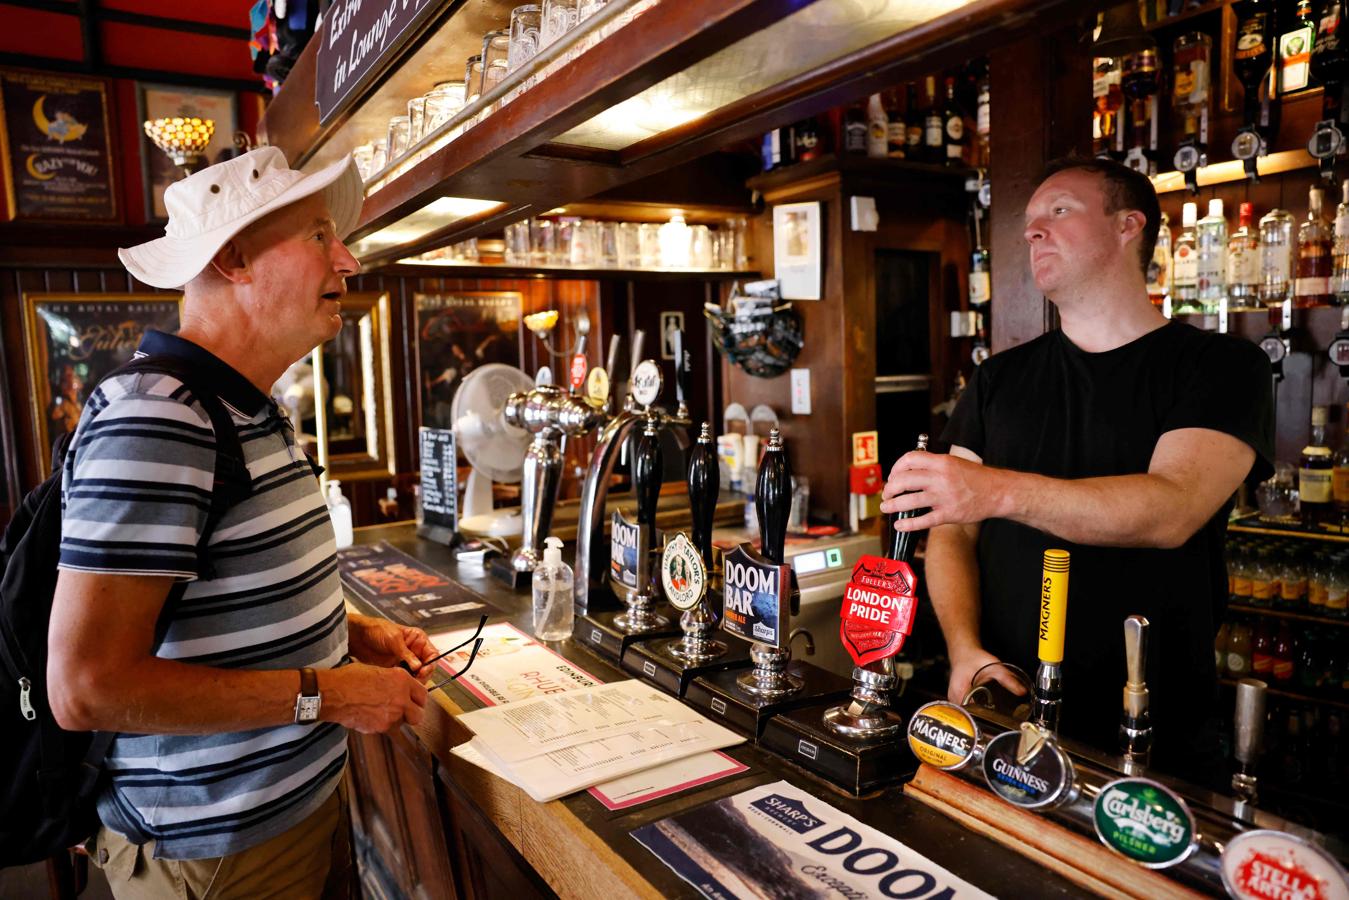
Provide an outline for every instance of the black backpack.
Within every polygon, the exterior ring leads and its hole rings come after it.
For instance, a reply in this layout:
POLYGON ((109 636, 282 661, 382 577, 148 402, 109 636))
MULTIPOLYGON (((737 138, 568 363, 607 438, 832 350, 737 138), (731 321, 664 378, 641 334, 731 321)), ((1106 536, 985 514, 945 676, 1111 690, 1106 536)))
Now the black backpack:
MULTIPOLYGON (((100 826, 95 805, 104 760, 115 732, 66 732, 57 723, 49 707, 46 686, 48 627, 56 584, 61 534, 61 477, 65 454, 71 435, 65 435, 53 451, 53 474, 23 499, 0 539, 0 718, 0 770, 5 776, 0 791, 0 867, 38 862, 85 840, 100 826)), ((163 373, 180 379, 208 413, 216 436, 217 456, 211 504, 197 550, 200 578, 215 577, 206 551, 211 535, 226 510, 249 494, 250 482, 237 430, 219 398, 186 361, 170 356, 148 356, 132 361, 109 374, 163 373)), ((163 609, 168 610, 186 586, 179 582, 170 593, 163 609)), ((155 647, 161 642, 168 623, 162 613, 156 629, 155 647)))

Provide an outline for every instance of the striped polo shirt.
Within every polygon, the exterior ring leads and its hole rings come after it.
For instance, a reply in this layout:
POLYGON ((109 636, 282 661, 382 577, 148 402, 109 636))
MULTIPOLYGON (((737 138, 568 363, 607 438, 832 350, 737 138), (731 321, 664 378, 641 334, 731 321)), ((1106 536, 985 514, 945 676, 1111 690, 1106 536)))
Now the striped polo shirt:
MULTIPOLYGON (((88 400, 64 464, 60 568, 85 572, 164 576, 187 583, 179 599, 167 606, 167 632, 155 655, 201 666, 250 669, 332 668, 348 662, 347 625, 336 562, 334 532, 313 472, 278 406, 229 365, 200 347, 176 336, 150 331, 137 353, 184 357, 215 386, 237 428, 252 484, 251 496, 229 510, 214 531, 207 549, 217 577, 198 581, 196 546, 207 516, 215 466, 215 439, 209 416, 178 379, 160 374, 129 374, 103 380, 88 400)), ((154 856, 172 859, 211 858, 244 850, 289 829, 318 808, 333 792, 346 763, 346 730, 330 722, 203 735, 118 735, 105 763, 111 777, 97 804, 103 823, 137 843, 156 840, 154 856)))

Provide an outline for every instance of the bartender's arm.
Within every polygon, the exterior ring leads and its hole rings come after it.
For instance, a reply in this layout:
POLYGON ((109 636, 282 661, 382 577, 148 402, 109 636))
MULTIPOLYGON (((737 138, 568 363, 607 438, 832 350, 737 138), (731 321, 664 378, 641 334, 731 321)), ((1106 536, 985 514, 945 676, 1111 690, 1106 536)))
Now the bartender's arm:
POLYGON ((1009 519, 1074 543, 1099 546, 1172 548, 1182 546, 1227 501, 1251 469, 1256 452, 1242 440, 1211 429, 1189 428, 1166 432, 1158 439, 1147 473, 1076 479, 1060 479, 986 466, 971 452, 945 454, 910 452, 897 461, 884 488, 883 512, 930 508, 925 515, 896 521, 901 530, 912 531, 949 524, 973 524, 989 518, 1009 519))

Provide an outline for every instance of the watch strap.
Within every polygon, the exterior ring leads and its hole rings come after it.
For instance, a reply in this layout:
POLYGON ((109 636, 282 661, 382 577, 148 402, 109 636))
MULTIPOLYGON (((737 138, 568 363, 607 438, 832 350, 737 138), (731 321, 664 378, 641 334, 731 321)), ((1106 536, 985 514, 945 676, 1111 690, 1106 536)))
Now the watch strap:
POLYGON ((307 697, 315 697, 319 695, 317 676, 315 672, 312 668, 300 668, 300 696, 307 697))

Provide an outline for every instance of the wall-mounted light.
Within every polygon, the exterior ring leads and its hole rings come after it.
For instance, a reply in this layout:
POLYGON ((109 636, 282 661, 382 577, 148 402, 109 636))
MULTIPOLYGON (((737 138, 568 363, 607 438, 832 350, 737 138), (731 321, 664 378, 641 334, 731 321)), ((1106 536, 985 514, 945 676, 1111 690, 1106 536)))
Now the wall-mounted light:
POLYGON ((168 155, 172 162, 183 170, 184 176, 191 174, 202 158, 215 130, 215 122, 210 119, 174 116, 144 121, 144 131, 156 146, 168 155))

